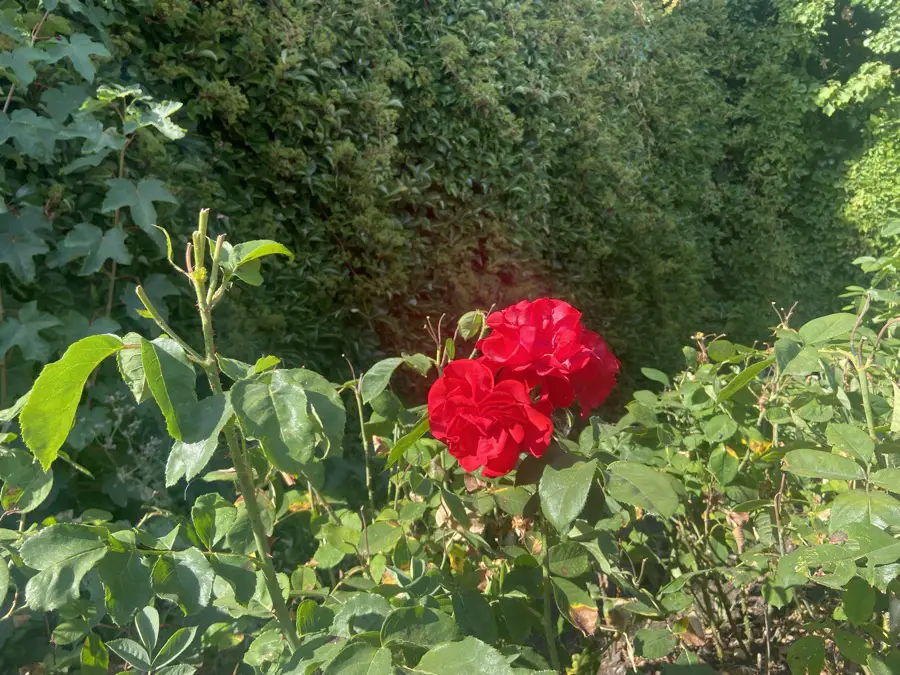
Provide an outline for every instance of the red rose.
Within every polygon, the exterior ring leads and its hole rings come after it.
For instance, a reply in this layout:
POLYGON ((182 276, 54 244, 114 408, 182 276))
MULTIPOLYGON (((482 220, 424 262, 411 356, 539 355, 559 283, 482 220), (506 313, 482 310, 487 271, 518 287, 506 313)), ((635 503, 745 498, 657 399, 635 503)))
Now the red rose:
POLYGON ((492 367, 500 380, 518 380, 531 390, 539 387, 540 407, 549 414, 551 408, 567 408, 577 399, 585 416, 605 400, 615 385, 619 364, 599 335, 584 328, 581 323, 581 313, 566 302, 545 298, 532 301, 523 301, 489 316, 486 322, 492 332, 477 344, 486 363, 492 367))
POLYGON ((548 417, 533 407, 527 390, 522 383, 511 380, 496 383, 491 369, 477 360, 460 360, 449 363, 430 390, 428 398, 430 429, 433 436, 447 444, 449 451, 468 473, 484 466, 483 476, 494 477, 506 474, 514 468, 521 453, 526 452, 538 457, 544 453, 551 439, 552 423, 548 417))

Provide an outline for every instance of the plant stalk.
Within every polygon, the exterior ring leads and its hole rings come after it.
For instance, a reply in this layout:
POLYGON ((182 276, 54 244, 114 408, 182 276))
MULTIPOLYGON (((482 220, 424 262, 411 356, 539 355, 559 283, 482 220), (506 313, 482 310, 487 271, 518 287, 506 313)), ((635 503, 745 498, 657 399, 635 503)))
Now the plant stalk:
POLYGON ((561 664, 556 641, 555 632, 553 628, 552 613, 553 602, 549 562, 549 545, 546 524, 543 529, 543 594, 544 598, 543 617, 543 626, 552 668, 556 672, 561 672, 561 664))
POLYGON ((366 484, 369 507, 373 516, 375 512, 374 497, 369 452, 369 444, 366 437, 363 404, 360 392, 361 384, 361 377, 353 389, 357 406, 360 428, 360 436, 364 458, 366 484))

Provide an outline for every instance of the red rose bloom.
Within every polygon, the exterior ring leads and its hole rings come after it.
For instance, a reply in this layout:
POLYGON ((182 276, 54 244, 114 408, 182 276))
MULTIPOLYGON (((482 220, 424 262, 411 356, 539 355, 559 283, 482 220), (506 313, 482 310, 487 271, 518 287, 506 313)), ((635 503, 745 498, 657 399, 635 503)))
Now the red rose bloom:
POLYGON ((462 360, 449 363, 428 393, 428 405, 431 434, 448 445, 449 451, 468 473, 484 466, 483 476, 494 477, 506 474, 515 467, 521 453, 526 452, 538 457, 544 453, 551 439, 552 423, 548 417, 533 407, 527 389, 521 382, 510 380, 496 382, 491 369, 477 360, 462 360))
POLYGON ((552 408, 568 408, 577 398, 584 416, 606 399, 615 384, 620 364, 599 335, 584 328, 581 323, 581 313, 566 302, 545 298, 532 301, 523 301, 489 316, 486 321, 492 332, 477 344, 483 355, 482 359, 494 370, 500 380, 518 380, 530 390, 539 387, 540 407, 549 414, 552 408))

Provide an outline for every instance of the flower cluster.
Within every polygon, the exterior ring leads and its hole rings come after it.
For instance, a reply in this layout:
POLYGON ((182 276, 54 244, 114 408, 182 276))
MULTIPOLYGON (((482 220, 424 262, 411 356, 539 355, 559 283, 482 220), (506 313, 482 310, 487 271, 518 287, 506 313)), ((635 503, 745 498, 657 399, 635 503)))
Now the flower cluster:
POLYGON ((552 432, 551 414, 554 409, 570 407, 577 400, 583 417, 604 401, 615 385, 619 363, 600 336, 582 326, 580 312, 564 301, 542 298, 535 301, 523 301, 487 317, 487 324, 492 332, 476 344, 482 355, 478 359, 455 361, 449 364, 429 392, 428 404, 432 435, 445 443, 464 469, 471 472, 482 466, 485 477, 499 476, 512 471, 523 451, 539 458, 549 445, 552 432))

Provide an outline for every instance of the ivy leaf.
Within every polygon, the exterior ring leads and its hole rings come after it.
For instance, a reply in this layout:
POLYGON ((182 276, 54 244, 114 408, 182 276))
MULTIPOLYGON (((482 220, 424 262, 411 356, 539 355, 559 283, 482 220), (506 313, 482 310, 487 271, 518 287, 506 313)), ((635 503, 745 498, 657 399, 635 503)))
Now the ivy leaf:
POLYGON ((216 493, 210 493, 201 496, 195 502, 191 510, 191 516, 193 524, 199 538, 208 549, 212 549, 215 545, 230 529, 233 525, 237 516, 237 508, 231 503, 216 493))
POLYGON ((0 324, 0 359, 6 356, 10 349, 17 346, 21 350, 23 357, 30 361, 47 362, 50 352, 50 345, 38 334, 42 331, 60 325, 59 320, 54 316, 38 310, 36 301, 32 301, 23 306, 19 311, 16 317, 9 317, 0 324))
POLYGON ((110 57, 110 53, 102 43, 94 42, 89 36, 82 33, 76 33, 70 38, 58 36, 47 50, 47 54, 52 63, 65 58, 69 58, 74 68, 88 83, 93 81, 96 69, 90 56, 110 57))
POLYGON ((155 179, 141 179, 138 183, 125 179, 108 179, 109 189, 101 207, 101 212, 106 213, 126 207, 130 209, 132 221, 155 239, 158 235, 152 226, 156 223, 157 215, 153 202, 164 202, 176 204, 177 200, 165 187, 162 181, 155 179))
POLYGON ((140 554, 134 551, 120 552, 111 550, 98 565, 99 577, 105 589, 107 610, 110 616, 117 625, 124 626, 129 624, 136 613, 148 604, 153 596, 150 577, 151 571, 144 563, 140 554))
POLYGON ((196 374, 183 349, 172 338, 162 337, 152 341, 142 340, 141 345, 142 364, 148 386, 166 421, 168 433, 177 440, 182 440, 182 428, 190 424, 189 419, 197 404, 196 391, 196 374))
MULTIPOLYGON (((180 290, 165 276, 161 274, 151 274, 144 280, 143 289, 163 318, 168 320, 168 310, 165 298, 172 296, 177 296, 181 294, 180 290)), ((139 312, 145 311, 142 303, 136 294, 136 284, 128 283, 124 287, 119 299, 126 305, 128 315, 135 320, 140 321, 142 316, 139 312)))
POLYGON ((12 74, 19 85, 24 88, 30 85, 36 77, 36 71, 32 63, 42 63, 52 60, 46 51, 26 45, 19 47, 12 51, 0 52, 0 69, 12 74))
POLYGON ((153 587, 158 596, 178 604, 186 616, 196 613, 209 604, 215 574, 209 563, 199 550, 193 547, 173 554, 161 556, 154 565, 152 572, 153 587))
POLYGON ((304 472, 305 465, 312 460, 316 443, 315 428, 308 410, 308 400, 304 389, 293 382, 290 375, 285 375, 285 371, 274 371, 270 382, 240 380, 229 391, 233 408, 246 435, 259 441, 267 458, 278 470, 297 475, 304 472))
POLYGON ((104 537, 105 530, 99 528, 72 524, 56 524, 48 527, 25 541, 19 553, 26 565, 41 571, 27 582, 26 597, 29 607, 38 611, 53 611, 71 601, 77 600, 80 594, 79 587, 82 579, 107 553, 104 537))
POLYGON ((580 514, 586 502, 594 477, 596 462, 578 462, 571 467, 558 470, 549 465, 544 469, 539 486, 539 495, 543 513, 558 531, 563 532, 580 514))
POLYGON ((91 373, 104 359, 123 348, 123 342, 114 335, 99 335, 86 338, 70 346, 59 361, 48 365, 42 370, 19 417, 23 439, 28 447, 36 456, 46 472, 55 459, 71 428, 84 386, 91 373))
POLYGON ((22 283, 31 284, 35 278, 34 256, 49 252, 49 248, 43 239, 37 234, 42 228, 36 228, 33 217, 17 217, 11 213, 0 213, 0 264, 7 264, 13 273, 22 283))
POLYGON ((184 404, 187 408, 183 416, 176 412, 176 416, 183 417, 180 423, 182 438, 174 443, 166 468, 166 483, 167 487, 175 484, 182 476, 189 481, 199 474, 213 456, 218 445, 219 436, 234 413, 225 394, 215 394, 192 405, 184 404))
POLYGON ((50 118, 38 115, 28 108, 19 108, 8 116, 4 113, 0 113, 0 144, 5 143, 8 139, 12 138, 18 150, 23 154, 45 164, 52 163, 60 127, 59 123, 50 118))

